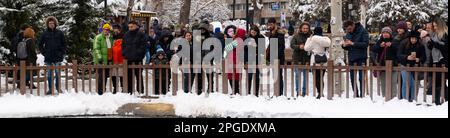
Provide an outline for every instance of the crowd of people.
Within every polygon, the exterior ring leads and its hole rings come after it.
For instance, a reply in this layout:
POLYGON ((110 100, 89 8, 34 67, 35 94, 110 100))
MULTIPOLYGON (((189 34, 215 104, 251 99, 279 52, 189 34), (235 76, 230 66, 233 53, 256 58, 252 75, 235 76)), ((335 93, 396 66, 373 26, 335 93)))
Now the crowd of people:
MULTIPOLYGON (((322 27, 318 24, 314 28, 308 23, 301 23, 294 32, 290 26, 289 32, 279 26, 276 19, 272 18, 267 21, 267 32, 263 34, 260 26, 253 25, 247 30, 234 25, 224 26, 225 29, 215 28, 207 21, 196 22, 189 28, 184 27, 178 31, 168 27, 163 27, 156 19, 153 25, 147 28, 134 21, 127 22, 127 26, 106 23, 102 25, 101 32, 95 37, 92 49, 93 63, 98 65, 103 64, 123 64, 126 58, 128 66, 136 64, 169 65, 181 48, 175 50, 171 49, 171 42, 177 38, 185 38, 190 46, 190 65, 202 65, 194 58, 199 57, 203 58, 214 49, 196 48, 202 51, 194 51, 194 43, 195 37, 193 31, 199 30, 201 36, 200 41, 202 46, 208 38, 217 38, 221 43, 225 61, 234 67, 231 73, 221 75, 226 75, 234 94, 242 93, 238 85, 243 75, 235 66, 242 63, 249 64, 272 63, 274 59, 278 59, 281 65, 285 65, 285 50, 287 42, 293 51, 292 64, 297 65, 303 65, 307 63, 327 65, 328 53, 331 42, 329 37, 324 36, 322 27), (277 39, 277 45, 271 45, 262 51, 258 47, 262 46, 260 39, 277 39), (277 57, 269 58, 270 49, 278 49, 277 57), (284 41, 287 35, 292 35, 291 43, 284 41), (250 48, 256 48, 256 54, 249 54, 250 48), (245 56, 243 60, 239 57, 242 51, 245 56), (253 40, 247 44, 243 42, 247 39, 253 40)), ((382 29, 379 38, 371 51, 376 53, 376 64, 384 66, 387 60, 393 61, 393 65, 403 68, 410 66, 431 66, 435 65, 448 67, 448 51, 447 42, 448 29, 446 23, 439 18, 422 26, 409 22, 401 21, 393 28, 388 26, 382 29)), ((41 33, 39 40, 35 38, 35 33, 31 26, 23 26, 13 42, 19 53, 21 47, 26 46, 28 56, 17 60, 24 60, 29 64, 36 64, 37 54, 34 48, 36 44, 45 59, 46 66, 60 66, 66 54, 67 48, 64 33, 57 29, 58 23, 56 17, 48 17, 46 21, 47 29, 41 33)), ((369 46, 369 33, 361 24, 346 20, 343 25, 346 33, 342 46, 344 50, 348 51, 348 65, 355 65, 360 66, 365 65, 368 57, 367 50, 369 46)), ((413 80, 422 78, 415 78, 414 72, 407 72, 403 70, 400 72, 393 72, 392 78, 386 78, 385 72, 380 71, 374 74, 381 80, 382 95, 386 97, 385 86, 385 80, 392 80, 392 98, 397 92, 396 86, 401 85, 401 97, 410 101, 415 100, 413 80), (407 77, 409 78, 410 88, 406 88, 407 77), (400 81, 395 77, 398 73, 402 76, 400 81), (408 92, 410 97, 406 97, 408 92)), ((204 92, 213 92, 214 80, 215 72, 191 67, 182 71, 184 83, 183 88, 186 93, 190 92, 195 78, 197 78, 197 94, 204 92), (206 75, 206 80, 202 77, 206 75)), ((128 68, 127 73, 127 90, 121 90, 131 94, 134 86, 139 93, 144 93, 143 79, 138 79, 141 70, 136 68, 128 68)), ((116 84, 123 86, 124 69, 97 69, 100 78, 107 78, 111 77, 114 88, 113 93, 117 92, 120 88, 116 84)), ((169 70, 161 70, 155 69, 154 72, 156 85, 154 91, 158 94, 165 94, 169 89, 165 87, 171 78, 169 70), (161 81, 163 88, 159 87, 161 81), (162 73, 163 77, 157 76, 162 73)), ((306 74, 311 70, 301 69, 295 69, 295 89, 298 95, 305 96, 306 92, 306 74), (299 88, 299 78, 303 80, 302 88, 299 88)), ((247 93, 251 93, 252 83, 258 97, 261 71, 257 69, 246 74, 247 82, 256 82, 247 84, 247 93)), ((362 97, 362 85, 358 87, 355 75, 359 74, 358 80, 361 85, 363 78, 362 71, 351 70, 350 74, 352 86, 358 97, 362 97)), ((53 88, 53 84, 59 89, 57 70, 47 70, 49 88, 53 88), (55 80, 50 79, 53 73, 55 80)), ((319 93, 318 98, 322 97, 323 91, 320 86, 324 84, 320 74, 324 74, 326 70, 316 70, 315 80, 316 88, 319 93)), ((436 80, 436 90, 445 89, 445 100, 447 100, 448 86, 441 86, 441 76, 438 72, 436 80)), ((283 72, 279 71, 278 79, 280 83, 279 92, 283 96, 284 88, 283 72)), ((98 78, 98 94, 103 94, 106 81, 98 78)), ((35 88, 34 84, 29 83, 30 74, 26 75, 27 86, 35 88)), ((201 62, 216 64, 212 60, 201 62)), ((439 91, 435 98, 441 97, 439 91)))

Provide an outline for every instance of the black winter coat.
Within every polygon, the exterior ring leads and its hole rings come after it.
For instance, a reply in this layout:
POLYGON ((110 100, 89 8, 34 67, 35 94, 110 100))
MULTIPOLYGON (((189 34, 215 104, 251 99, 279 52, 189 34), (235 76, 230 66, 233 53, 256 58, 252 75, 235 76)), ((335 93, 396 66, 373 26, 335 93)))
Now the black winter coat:
POLYGON ((397 66, 398 65, 397 54, 398 50, 398 46, 397 46, 392 43, 393 39, 391 38, 386 39, 382 37, 377 41, 377 42, 374 47, 373 51, 376 52, 378 56, 377 56, 376 60, 379 65, 384 66, 385 66, 385 61, 388 60, 392 60, 393 62, 393 66, 397 66), (384 43, 382 42, 386 43, 390 42, 392 46, 388 47, 381 47, 381 43, 384 43))
POLYGON ((142 61, 145 56, 145 47, 147 43, 146 36, 145 34, 136 30, 137 31, 128 31, 124 36, 122 46, 122 55, 123 55, 125 59, 132 61, 142 61))
POLYGON ((345 39, 347 39, 353 42, 355 44, 352 46, 343 47, 343 49, 348 51, 348 57, 350 62, 363 59, 367 59, 368 55, 367 54, 367 50, 369 43, 369 34, 367 30, 359 23, 357 23, 355 27, 355 31, 352 33, 348 33, 345 37, 345 39))
POLYGON ((65 38, 63 32, 59 30, 55 29, 53 30, 49 29, 47 30, 41 34, 39 41, 39 49, 45 58, 45 62, 49 63, 62 62, 66 53, 66 48, 65 38))

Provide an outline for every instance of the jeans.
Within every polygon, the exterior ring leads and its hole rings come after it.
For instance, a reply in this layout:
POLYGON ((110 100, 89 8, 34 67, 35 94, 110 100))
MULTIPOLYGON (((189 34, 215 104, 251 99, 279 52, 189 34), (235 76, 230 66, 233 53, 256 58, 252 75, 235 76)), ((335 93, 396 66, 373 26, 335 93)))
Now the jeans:
MULTIPOLYGON (((355 93, 356 93, 356 97, 360 97, 362 96, 362 92, 360 93, 358 90, 357 83, 354 78, 355 78, 355 70, 351 70, 350 73, 350 77, 351 77, 350 79, 352 84, 352 88, 355 93), (356 89, 354 89, 355 87, 356 84, 356 89)), ((361 59, 354 61, 350 61, 349 65, 352 66, 356 63, 357 66, 363 66, 361 65, 365 64, 366 59, 361 59)), ((362 88, 362 80, 363 78, 362 71, 358 71, 359 77, 358 77, 360 84, 360 88, 361 92, 363 89, 362 88)))
POLYGON ((407 100, 411 101, 415 99, 414 88, 414 73, 412 72, 408 72, 404 70, 401 71, 402 81, 402 93, 401 95, 402 99, 409 99, 407 100), (407 86, 407 77, 409 74, 409 96, 411 97, 407 97, 406 84, 407 86))
POLYGON ((145 64, 150 64, 151 58, 150 50, 148 49, 146 49, 145 58, 145 64))
MULTIPOLYGON (((301 72, 303 77, 302 84, 302 96, 306 95, 306 83, 307 85, 306 78, 306 74, 309 72, 305 69, 302 69, 301 72)), ((298 68, 294 68, 295 78, 295 89, 297 93, 298 96, 299 93, 299 79, 300 73, 299 75, 299 70, 298 68)))
MULTIPOLYGON (((58 70, 52 70, 48 69, 47 71, 47 75, 48 87, 51 92, 53 81, 51 77, 52 73, 54 72, 53 78, 55 79, 55 87, 59 92, 59 79, 61 78, 58 78, 58 74, 59 74, 58 70)), ((61 62, 50 63, 46 62, 45 64, 47 67, 54 66, 56 67, 61 66, 61 62)))

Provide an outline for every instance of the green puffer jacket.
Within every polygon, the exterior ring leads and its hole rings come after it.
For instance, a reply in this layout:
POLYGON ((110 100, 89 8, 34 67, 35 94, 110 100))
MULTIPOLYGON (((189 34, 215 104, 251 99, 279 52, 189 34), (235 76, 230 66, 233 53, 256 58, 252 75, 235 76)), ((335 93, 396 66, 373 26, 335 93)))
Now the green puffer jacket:
POLYGON ((111 34, 110 36, 109 34, 109 38, 105 38, 107 37, 103 33, 98 35, 97 35, 94 40, 93 47, 93 58, 94 64, 99 64, 100 60, 101 60, 103 64, 109 63, 108 62, 108 49, 106 40, 109 39, 111 43, 111 45, 110 49, 113 47, 114 41, 111 34))

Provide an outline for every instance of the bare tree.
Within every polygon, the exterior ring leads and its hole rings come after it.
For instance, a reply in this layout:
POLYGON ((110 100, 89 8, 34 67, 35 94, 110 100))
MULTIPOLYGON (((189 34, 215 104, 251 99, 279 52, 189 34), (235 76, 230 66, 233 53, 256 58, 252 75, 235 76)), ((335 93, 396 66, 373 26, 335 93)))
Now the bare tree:
POLYGON ((150 10, 151 10, 155 12, 161 12, 163 8, 163 4, 164 0, 151 0, 151 6, 150 10))
POLYGON ((130 19, 131 13, 135 3, 135 0, 129 0, 128 3, 127 12, 127 16, 126 21, 128 22, 130 19))
POLYGON ((191 0, 184 0, 183 4, 180 10, 180 16, 179 23, 183 25, 186 24, 190 23, 189 22, 190 12, 191 4, 191 0))

